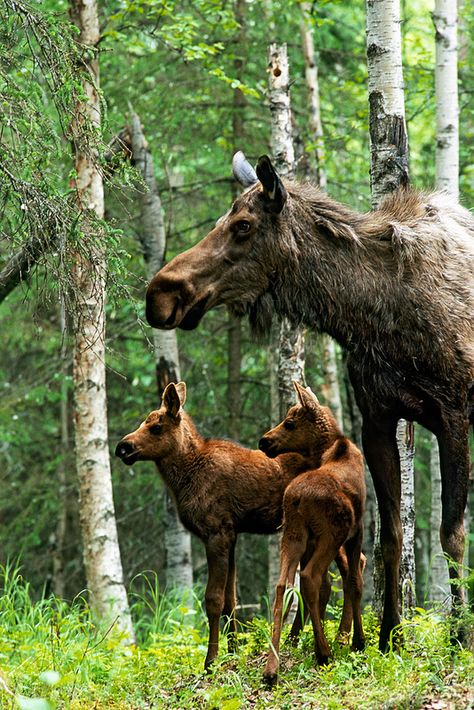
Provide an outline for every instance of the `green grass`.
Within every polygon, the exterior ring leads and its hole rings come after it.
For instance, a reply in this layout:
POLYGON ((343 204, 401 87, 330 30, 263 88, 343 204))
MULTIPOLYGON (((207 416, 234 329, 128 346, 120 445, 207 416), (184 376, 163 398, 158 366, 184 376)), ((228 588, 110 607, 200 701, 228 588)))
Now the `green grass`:
MULTIPOLYGON (((224 638, 221 653, 210 676, 202 672, 207 640, 207 626, 198 597, 185 600, 160 594, 154 576, 140 576, 134 583, 135 592, 131 595, 138 639, 137 646, 125 647, 115 632, 94 626, 85 599, 77 599, 70 605, 52 597, 33 602, 28 585, 14 569, 6 568, 3 577, 3 595, 0 601, 0 706, 4 709, 47 710, 63 708, 79 709, 190 708, 233 710, 240 708, 329 708, 421 708, 429 701, 438 700, 438 708, 474 708, 474 653, 450 645, 447 620, 439 612, 418 610, 403 624, 405 641, 402 650, 382 655, 377 649, 377 623, 370 610, 365 610, 364 621, 368 642, 364 653, 352 653, 346 648, 334 646, 334 660, 324 668, 314 668, 311 628, 307 627, 297 649, 283 643, 280 683, 274 690, 268 690, 261 681, 269 641, 270 627, 267 619, 257 618, 241 629, 238 654, 226 655, 224 638)), ((326 630, 329 638, 335 638, 336 621, 327 621, 326 630)))

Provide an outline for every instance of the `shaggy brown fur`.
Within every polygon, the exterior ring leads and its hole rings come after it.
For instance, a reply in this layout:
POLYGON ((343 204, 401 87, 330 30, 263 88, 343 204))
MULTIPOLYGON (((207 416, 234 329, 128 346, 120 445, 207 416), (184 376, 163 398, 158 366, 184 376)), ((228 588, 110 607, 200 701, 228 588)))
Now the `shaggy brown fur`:
POLYGON ((209 234, 193 248, 175 258, 151 280, 147 293, 147 318, 154 327, 194 329, 206 311, 219 304, 227 304, 239 315, 248 314, 256 332, 268 331, 273 313, 331 334, 348 352, 348 367, 363 420, 363 448, 373 478, 381 517, 381 546, 385 571, 384 611, 379 646, 386 648, 391 631, 400 622, 398 582, 402 535, 400 519, 400 471, 395 428, 400 418, 418 422, 436 434, 440 450, 443 507, 441 533, 442 549, 459 565, 449 565, 455 609, 464 594, 458 580, 464 545, 463 516, 467 498, 469 471, 468 418, 474 416, 474 220, 471 214, 445 193, 422 193, 403 188, 388 198, 379 209, 362 215, 338 203, 313 186, 281 181, 267 157, 260 158, 254 183, 234 203, 209 234))
MULTIPOLYGON (((140 460, 154 461, 167 486, 173 495, 179 516, 184 526, 204 542, 208 565, 208 580, 205 597, 206 609, 209 621, 209 642, 205 665, 206 670, 218 653, 219 619, 223 614, 229 617, 229 646, 233 646, 236 629, 235 612, 235 570, 234 553, 237 535, 242 532, 265 534, 276 532, 282 521, 282 501, 285 488, 298 473, 305 470, 304 459, 297 454, 286 454, 271 460, 260 451, 247 449, 228 441, 202 438, 189 416, 183 410, 186 394, 185 382, 171 384, 165 388, 160 409, 150 413, 137 430, 124 437, 116 446, 116 454, 129 466, 140 460)), ((301 625, 297 614, 293 632, 297 634, 301 625)))
POLYGON ((329 409, 321 406, 313 393, 294 382, 300 403, 291 408, 283 422, 263 436, 258 446, 270 456, 276 456, 288 452, 300 452, 310 470, 301 474, 288 485, 283 498, 284 519, 279 581, 277 585, 274 608, 274 626, 272 640, 264 675, 265 680, 272 685, 277 681, 284 592, 287 584, 293 585, 297 566, 301 562, 301 588, 305 609, 309 611, 313 626, 316 659, 320 663, 325 663, 331 654, 321 621, 326 599, 321 605, 321 593, 328 567, 343 544, 348 564, 348 574, 343 580, 345 606, 339 631, 341 635, 350 633, 352 618, 354 623, 353 648, 359 650, 365 647, 361 616, 362 574, 365 559, 361 554, 365 497, 364 465, 361 453, 342 433, 329 409))

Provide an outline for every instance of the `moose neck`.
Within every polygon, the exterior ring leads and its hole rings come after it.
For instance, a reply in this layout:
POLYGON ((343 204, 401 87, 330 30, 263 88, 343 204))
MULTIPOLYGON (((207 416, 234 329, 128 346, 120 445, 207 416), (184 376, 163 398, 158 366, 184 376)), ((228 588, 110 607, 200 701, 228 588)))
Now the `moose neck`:
POLYGON ((296 186, 293 190, 289 189, 289 199, 286 207, 288 216, 285 222, 289 231, 281 236, 292 241, 294 247, 281 268, 277 269, 271 292, 277 311, 295 324, 303 324, 329 334, 350 352, 382 358, 392 342, 396 354, 397 333, 403 320, 406 327, 419 327, 420 323, 409 323, 414 309, 405 309, 407 298, 403 291, 400 264, 390 242, 392 231, 388 219, 377 222, 376 213, 361 214, 351 211, 310 186, 296 186))

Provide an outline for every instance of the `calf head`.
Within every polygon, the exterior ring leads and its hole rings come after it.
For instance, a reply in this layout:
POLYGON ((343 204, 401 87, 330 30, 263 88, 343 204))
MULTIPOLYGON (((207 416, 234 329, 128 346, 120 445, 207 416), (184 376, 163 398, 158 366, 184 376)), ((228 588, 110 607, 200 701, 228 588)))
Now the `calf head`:
POLYGON ((158 461, 174 451, 179 444, 182 433, 182 423, 183 413, 181 409, 184 405, 186 397, 186 386, 184 382, 176 384, 172 383, 168 384, 163 393, 161 406, 158 410, 152 411, 136 430, 126 435, 117 445, 115 453, 125 464, 132 465, 138 460, 149 460, 158 461))
POLYGON ((259 442, 259 448, 272 458, 283 453, 294 452, 311 457, 312 452, 323 452, 339 433, 340 434, 335 418, 327 407, 321 406, 316 396, 310 389, 302 387, 297 381, 293 382, 298 398, 298 403, 290 408, 285 419, 278 425, 263 435, 259 442))
MULTIPOLYGON (((226 304, 239 316, 251 313, 252 307, 259 298, 268 291, 278 263, 285 263, 284 255, 283 260, 276 258, 279 250, 276 236, 279 224, 284 225, 286 220, 279 218, 287 199, 286 189, 267 156, 259 158, 255 171, 246 160, 244 154, 240 152, 234 156, 233 167, 234 175, 247 190, 235 200, 230 210, 221 217, 208 235, 192 248, 177 256, 157 273, 148 286, 146 297, 146 318, 153 327, 167 329, 178 327, 187 330, 195 328, 208 310, 219 304, 226 304)), ((281 250, 289 249, 288 240, 281 239, 281 250)))

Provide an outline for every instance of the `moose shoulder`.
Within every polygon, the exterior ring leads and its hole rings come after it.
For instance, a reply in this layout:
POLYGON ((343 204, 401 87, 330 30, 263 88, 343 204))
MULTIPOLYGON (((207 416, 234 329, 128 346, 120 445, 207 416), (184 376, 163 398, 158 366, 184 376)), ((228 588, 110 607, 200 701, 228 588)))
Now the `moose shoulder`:
MULTIPOLYGON (((331 334, 348 352, 349 371, 363 419, 363 448, 373 478, 381 515, 381 544, 385 570, 385 599, 380 644, 385 649, 392 629, 399 622, 398 595, 398 572, 402 534, 400 519, 400 468, 395 434, 398 418, 417 421, 436 434, 439 443, 443 491, 441 539, 445 553, 461 564, 464 544, 463 514, 467 498, 469 469, 468 426, 474 391, 474 217, 447 194, 402 189, 387 198, 380 208, 362 215, 340 204, 312 185, 282 181, 266 156, 259 159, 255 172, 241 152, 234 156, 234 173, 246 189, 203 241, 171 261, 152 279, 147 292, 147 319, 153 327, 193 329, 210 308, 225 303, 238 315, 247 314, 256 333, 268 331, 274 314, 331 334)), ((450 566, 454 601, 462 601, 462 589, 457 583, 458 567, 450 566)))

